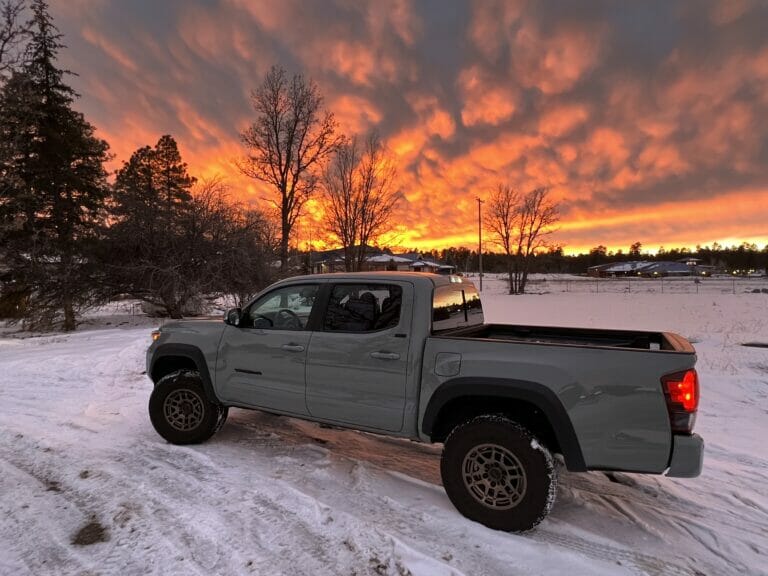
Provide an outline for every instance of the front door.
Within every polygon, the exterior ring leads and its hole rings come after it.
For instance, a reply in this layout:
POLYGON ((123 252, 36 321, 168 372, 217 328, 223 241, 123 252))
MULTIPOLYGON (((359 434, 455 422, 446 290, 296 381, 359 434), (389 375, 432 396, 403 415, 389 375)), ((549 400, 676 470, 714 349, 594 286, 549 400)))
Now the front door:
POLYGON ((307 361, 307 404, 311 416, 351 425, 396 432, 402 430, 406 396, 406 386, 410 332, 412 285, 407 283, 339 283, 332 286, 320 330, 314 332, 310 343, 307 361))
POLYGON ((222 338, 217 363, 217 391, 225 403, 254 407, 296 414, 307 414, 305 395, 305 371, 307 354, 312 334, 307 327, 317 298, 319 285, 309 283, 279 287, 262 296, 245 309, 240 327, 227 326, 222 338))

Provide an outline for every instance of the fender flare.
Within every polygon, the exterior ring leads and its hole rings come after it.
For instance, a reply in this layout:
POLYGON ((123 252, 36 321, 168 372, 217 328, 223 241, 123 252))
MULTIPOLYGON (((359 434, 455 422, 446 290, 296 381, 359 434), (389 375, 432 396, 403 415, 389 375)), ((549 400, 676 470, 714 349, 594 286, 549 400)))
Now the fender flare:
POLYGON ((460 377, 446 381, 435 390, 428 403, 421 424, 421 430, 426 436, 431 437, 441 409, 449 402, 458 398, 482 396, 524 401, 536 406, 548 420, 553 430, 569 471, 583 471, 587 470, 580 444, 567 411, 558 397, 551 389, 539 383, 517 379, 460 377))
POLYGON ((150 378, 154 379, 152 377, 156 363, 162 358, 169 357, 180 357, 188 359, 194 363, 201 378, 204 390, 208 400, 216 404, 222 404, 215 393, 212 381, 204 355, 198 347, 189 344, 167 343, 157 347, 152 356, 149 371, 150 378))

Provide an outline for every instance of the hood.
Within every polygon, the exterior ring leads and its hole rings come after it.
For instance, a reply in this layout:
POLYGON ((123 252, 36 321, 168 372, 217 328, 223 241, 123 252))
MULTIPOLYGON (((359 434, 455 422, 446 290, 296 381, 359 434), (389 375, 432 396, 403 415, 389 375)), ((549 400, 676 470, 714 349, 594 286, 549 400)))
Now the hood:
POLYGON ((175 320, 164 323, 160 328, 161 332, 188 333, 194 333, 198 334, 203 333, 207 334, 216 333, 223 331, 225 324, 221 315, 214 317, 203 317, 186 320, 175 320))

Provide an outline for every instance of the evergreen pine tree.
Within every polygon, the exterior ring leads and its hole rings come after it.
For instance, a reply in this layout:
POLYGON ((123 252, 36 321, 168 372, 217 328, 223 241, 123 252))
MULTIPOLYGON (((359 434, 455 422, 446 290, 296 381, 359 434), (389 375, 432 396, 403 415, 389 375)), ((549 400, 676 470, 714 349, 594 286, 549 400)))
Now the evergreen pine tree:
POLYGON ((114 291, 122 290, 164 308, 171 317, 180 317, 186 302, 194 295, 194 283, 187 277, 194 264, 191 254, 197 237, 193 225, 193 198, 190 191, 196 180, 187 173, 187 165, 183 162, 175 140, 169 135, 163 135, 154 148, 147 146, 138 149, 117 173, 114 188, 114 222, 109 231, 108 260, 106 264, 114 291))
POLYGON ((108 188, 103 164, 108 158, 108 144, 95 136, 93 126, 71 107, 76 94, 64 81, 65 71, 57 67, 57 56, 62 46, 61 36, 51 18, 45 0, 36 0, 31 4, 30 36, 24 65, 14 73, 0 94, 0 243, 7 266, 6 282, 16 294, 23 293, 28 297, 27 316, 32 326, 48 325, 61 318, 63 329, 67 331, 76 329, 76 314, 79 308, 90 303, 94 294, 93 283, 95 273, 91 251, 94 240, 101 234, 104 217, 104 204, 108 188))
POLYGON ((187 164, 183 162, 176 142, 171 135, 163 135, 157 143, 153 151, 152 164, 155 175, 157 189, 164 204, 164 217, 168 226, 173 226, 176 212, 183 209, 192 199, 190 191, 195 182, 195 178, 190 176, 187 172, 187 164))

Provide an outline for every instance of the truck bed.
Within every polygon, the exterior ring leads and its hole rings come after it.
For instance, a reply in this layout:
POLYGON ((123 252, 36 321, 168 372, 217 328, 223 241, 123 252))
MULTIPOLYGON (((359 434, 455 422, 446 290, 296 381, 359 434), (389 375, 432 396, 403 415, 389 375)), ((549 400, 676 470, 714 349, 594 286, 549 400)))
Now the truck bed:
POLYGON ((433 335, 437 337, 464 338, 476 340, 509 341, 537 344, 632 349, 641 350, 657 350, 673 352, 694 353, 694 349, 686 339, 676 334, 665 332, 650 332, 600 329, 552 327, 497 324, 484 324, 482 325, 444 331, 433 335))

